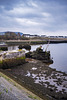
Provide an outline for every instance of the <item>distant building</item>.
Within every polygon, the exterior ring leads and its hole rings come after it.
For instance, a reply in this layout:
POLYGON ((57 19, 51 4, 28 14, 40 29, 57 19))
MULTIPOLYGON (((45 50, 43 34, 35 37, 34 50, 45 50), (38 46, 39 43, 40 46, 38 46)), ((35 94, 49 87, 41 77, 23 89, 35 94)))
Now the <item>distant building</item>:
POLYGON ((15 32, 8 31, 6 32, 0 32, 0 35, 5 35, 5 33, 11 34, 12 32, 12 34, 15 33, 17 35, 19 33, 22 37, 23 33, 19 32, 15 32))
POLYGON ((12 36, 12 37, 16 36, 16 33, 12 32, 5 32, 5 35, 8 36, 12 36))
POLYGON ((46 35, 41 35, 41 37, 46 37, 46 35))
POLYGON ((19 33, 21 37, 23 34, 24 33, 19 32, 15 32, 17 35, 19 33))
POLYGON ((47 36, 50 38, 58 38, 58 36, 47 36))
POLYGON ((58 36, 58 38, 64 38, 64 36, 58 36))
POLYGON ((21 39, 21 37, 23 34, 24 33, 16 32, 12 32, 8 31, 6 32, 0 32, 0 39, 21 39))
POLYGON ((67 36, 47 36, 50 38, 67 38, 67 36))
POLYGON ((41 37, 38 35, 33 35, 27 34, 23 34, 24 37, 32 38, 37 37, 41 37))
POLYGON ((30 39, 31 38, 41 37, 39 35, 30 35, 30 39))
POLYGON ((55 36, 47 36, 50 38, 55 38, 55 36))
POLYGON ((30 37, 30 34, 23 34, 24 37, 30 37))

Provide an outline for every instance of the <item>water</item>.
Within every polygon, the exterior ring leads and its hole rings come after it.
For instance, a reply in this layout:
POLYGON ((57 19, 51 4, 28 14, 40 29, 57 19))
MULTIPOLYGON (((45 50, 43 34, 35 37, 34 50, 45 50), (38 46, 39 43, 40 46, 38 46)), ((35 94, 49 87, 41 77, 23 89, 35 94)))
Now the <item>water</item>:
POLYGON ((18 50, 18 46, 9 46, 8 49, 8 51, 14 50, 18 50))
MULTIPOLYGON (((50 50, 51 56, 53 59, 54 63, 49 66, 52 68, 54 68, 58 70, 58 71, 62 71, 67 73, 67 43, 63 43, 61 44, 49 44, 48 50, 50 50)), ((41 45, 35 45, 37 46, 32 46, 32 51, 35 50, 37 50, 35 49, 41 45)), ((47 46, 45 43, 44 45, 42 45, 43 50, 45 51, 45 50, 47 46)))
POLYGON ((67 44, 52 44, 54 45, 50 45, 50 48, 49 46, 51 53, 52 57, 53 57, 54 62, 51 66, 50 64, 50 67, 55 68, 58 70, 62 71, 67 73, 67 44))
POLYGON ((6 45, 6 43, 4 42, 0 42, 0 45, 6 45))
MULTIPOLYGON (((50 65, 51 68, 55 68, 56 70, 66 72, 67 74, 67 43, 62 43, 58 44, 49 44, 48 50, 50 50, 51 56, 53 59, 54 63, 50 65)), ((17 51, 18 47, 19 46, 12 46, 7 49, 9 50, 15 50, 16 49, 17 51)), ((36 48, 40 46, 41 45, 32 45, 31 50, 31 51, 36 50, 36 48)), ((47 44, 43 44, 45 45, 42 45, 43 50, 45 51, 47 44)))

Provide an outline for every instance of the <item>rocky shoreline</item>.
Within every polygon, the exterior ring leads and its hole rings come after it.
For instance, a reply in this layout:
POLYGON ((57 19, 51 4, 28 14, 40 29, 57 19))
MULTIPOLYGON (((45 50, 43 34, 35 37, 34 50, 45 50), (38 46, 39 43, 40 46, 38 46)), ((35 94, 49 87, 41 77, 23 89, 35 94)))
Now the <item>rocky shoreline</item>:
POLYGON ((12 78, 20 84, 24 86, 25 87, 39 96, 44 100, 45 100, 46 97, 46 100, 67 100, 67 74, 64 73, 59 71, 56 71, 56 69, 53 69, 49 67, 50 66, 38 60, 30 59, 27 58, 26 61, 28 62, 24 64, 10 69, 2 70, 3 72, 4 73, 12 78))

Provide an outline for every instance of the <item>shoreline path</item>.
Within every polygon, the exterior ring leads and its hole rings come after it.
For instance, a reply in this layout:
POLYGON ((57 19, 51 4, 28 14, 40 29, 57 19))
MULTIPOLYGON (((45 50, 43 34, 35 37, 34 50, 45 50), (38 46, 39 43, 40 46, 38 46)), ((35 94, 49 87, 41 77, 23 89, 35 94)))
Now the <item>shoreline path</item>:
MULTIPOLYGON (((36 100, 34 99, 38 100, 43 100, 38 97, 38 99, 37 98, 36 96, 35 98, 36 94, 35 96, 32 92, 33 96, 27 92, 29 92, 30 91, 26 91, 23 89, 21 89, 21 85, 19 89, 16 85, 17 83, 16 84, 11 81, 8 81, 12 79, 8 78, 8 80, 2 76, 0 75, 0 96, 0 100, 36 100)), ((0 73, 1 74, 3 73, 0 73)))

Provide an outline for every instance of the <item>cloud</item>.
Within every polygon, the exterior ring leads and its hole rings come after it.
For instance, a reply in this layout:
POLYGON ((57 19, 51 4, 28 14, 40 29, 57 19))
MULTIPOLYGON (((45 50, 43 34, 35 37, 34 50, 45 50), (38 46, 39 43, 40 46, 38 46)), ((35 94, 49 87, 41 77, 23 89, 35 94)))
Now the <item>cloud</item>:
POLYGON ((19 24, 24 25, 31 26, 29 25, 35 26, 40 24, 38 23, 30 20, 23 18, 25 19, 20 18, 16 18, 16 20, 19 24))
POLYGON ((67 35, 67 10, 66 12, 67 6, 66 7, 67 3, 67 0, 0 0, 0 31, 7 31, 5 30, 10 31, 8 30, 15 31, 22 31, 24 33, 36 34, 37 32, 37 34, 56 35, 61 35, 62 32, 63 35, 67 35))

